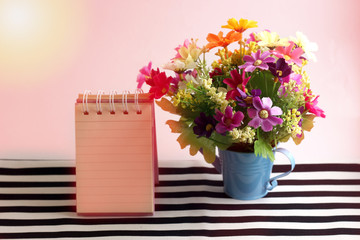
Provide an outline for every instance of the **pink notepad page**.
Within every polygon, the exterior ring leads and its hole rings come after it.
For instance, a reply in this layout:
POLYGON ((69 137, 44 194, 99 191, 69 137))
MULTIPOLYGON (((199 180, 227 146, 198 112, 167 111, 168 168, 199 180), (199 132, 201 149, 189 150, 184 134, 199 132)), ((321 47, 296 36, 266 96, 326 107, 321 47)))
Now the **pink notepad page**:
POLYGON ((112 108, 106 95, 102 96, 101 105, 101 114, 96 113, 99 109, 94 100, 97 95, 89 95, 87 102, 88 114, 84 114, 84 105, 82 101, 83 96, 79 95, 75 108, 76 150, 76 202, 78 214, 101 214, 105 215, 122 214, 127 215, 152 214, 154 210, 154 184, 156 180, 157 168, 154 111, 153 101, 149 99, 147 94, 140 94, 138 106, 141 110, 141 114, 137 113, 137 107, 134 101, 134 95, 128 95, 127 100, 128 111, 126 115, 119 95, 115 102, 115 113, 111 113, 112 108))

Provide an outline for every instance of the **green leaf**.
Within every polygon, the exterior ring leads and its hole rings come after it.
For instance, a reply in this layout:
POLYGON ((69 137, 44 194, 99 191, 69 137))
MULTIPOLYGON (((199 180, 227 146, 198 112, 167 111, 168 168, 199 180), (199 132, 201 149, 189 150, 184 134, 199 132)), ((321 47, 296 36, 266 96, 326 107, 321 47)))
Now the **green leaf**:
POLYGON ((156 103, 161 109, 170 113, 180 115, 178 109, 167 99, 163 97, 163 98, 160 99, 162 100, 156 101, 156 103))
POLYGON ((300 138, 296 137, 293 137, 293 139, 296 145, 298 145, 303 141, 305 136, 305 132, 304 131, 306 131, 310 132, 314 125, 314 118, 317 116, 313 114, 305 114, 307 115, 303 116, 302 129, 304 130, 302 135, 300 138))
POLYGON ((302 127, 305 131, 309 131, 310 132, 314 125, 314 118, 317 116, 313 114, 308 114, 304 116, 303 117, 302 127))
POLYGON ((255 155, 257 156, 261 155, 264 158, 268 158, 272 161, 276 160, 275 159, 272 149, 271 145, 265 141, 261 138, 257 139, 254 144, 255 155))
POLYGON ((273 100, 278 98, 277 92, 279 87, 280 87, 280 82, 276 82, 274 81, 274 77, 271 72, 267 71, 256 71, 252 76, 252 77, 249 81, 248 85, 249 85, 251 89, 260 89, 262 93, 261 92, 261 97, 269 97, 273 100))
POLYGON ((166 121, 166 125, 167 123, 171 129, 171 132, 174 133, 182 133, 183 129, 187 127, 185 123, 182 121, 181 121, 170 120, 166 121))
POLYGON ((222 135, 215 132, 214 132, 211 137, 211 141, 212 140, 216 143, 217 147, 221 149, 221 150, 225 150, 230 147, 233 143, 233 141, 231 137, 222 135))
POLYGON ((189 152, 192 156, 196 154, 202 147, 203 150, 203 155, 205 159, 209 164, 215 161, 216 155, 215 151, 218 143, 216 143, 210 139, 203 137, 198 138, 198 136, 193 133, 192 125, 187 124, 185 119, 180 119, 179 121, 169 120, 166 122, 170 127, 173 132, 177 133, 181 133, 177 140, 179 142, 181 149, 183 149, 188 146, 190 147, 189 152))

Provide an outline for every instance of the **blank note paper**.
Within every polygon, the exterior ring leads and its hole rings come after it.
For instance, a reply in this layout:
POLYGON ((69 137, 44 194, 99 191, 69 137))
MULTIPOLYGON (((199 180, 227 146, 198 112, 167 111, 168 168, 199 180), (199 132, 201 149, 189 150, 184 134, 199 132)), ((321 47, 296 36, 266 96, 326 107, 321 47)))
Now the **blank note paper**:
POLYGON ((105 215, 120 214, 129 215, 152 214, 154 210, 154 185, 156 181, 157 167, 154 109, 154 105, 148 94, 106 95, 84 95, 80 94, 75 105, 76 153, 76 201, 78 214, 101 214, 105 215))

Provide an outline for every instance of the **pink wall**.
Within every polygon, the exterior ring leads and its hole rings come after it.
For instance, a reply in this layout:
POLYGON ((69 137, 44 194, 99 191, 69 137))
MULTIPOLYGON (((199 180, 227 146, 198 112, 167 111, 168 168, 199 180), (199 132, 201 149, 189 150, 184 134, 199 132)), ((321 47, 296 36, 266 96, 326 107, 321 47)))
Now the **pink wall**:
MULTIPOLYGON (((360 157, 357 147, 358 143, 360 114, 358 103, 360 99, 358 92, 360 85, 358 74, 360 49, 358 45, 360 19, 357 12, 360 6, 358 1, 345 0, 333 1, 326 0, 316 1, 239 1, 196 1, 192 0, 174 1, 164 0, 144 1, 89 0, 85 1, 0 0, 0 107, 1 111, 0 124, 0 158, 34 158, 75 159, 74 128, 74 102, 78 93, 87 88, 95 92, 99 89, 107 91, 114 89, 119 91, 136 87, 136 76, 139 68, 152 59, 154 65, 160 66, 174 56, 173 48, 182 43, 185 38, 199 38, 199 44, 205 44, 206 33, 219 31, 229 17, 244 18, 258 21, 258 30, 267 29, 278 32, 283 37, 294 36, 296 31, 301 31, 319 45, 318 62, 309 65, 308 72, 311 78, 313 91, 321 95, 320 104, 327 114, 327 119, 317 119, 317 124, 311 133, 306 134, 306 138, 300 146, 285 144, 295 155, 299 162, 316 161, 344 161, 344 157, 358 161, 360 157)), ((188 150, 179 150, 175 134, 171 134, 164 122, 172 116, 157 110, 157 121, 159 156, 161 160, 189 158, 188 150)))

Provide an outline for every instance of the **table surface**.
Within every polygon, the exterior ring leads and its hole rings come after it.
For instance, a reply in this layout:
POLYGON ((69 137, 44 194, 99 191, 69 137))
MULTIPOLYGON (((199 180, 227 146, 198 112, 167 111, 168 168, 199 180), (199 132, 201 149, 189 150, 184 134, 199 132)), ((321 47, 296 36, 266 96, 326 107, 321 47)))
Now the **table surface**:
MULTIPOLYGON (((294 172, 279 181, 279 185, 263 199, 248 201, 233 200, 223 193, 222 178, 213 168, 202 161, 189 160, 160 162, 160 184, 156 186, 155 201, 155 212, 153 216, 139 217, 91 217, 77 216, 75 202, 75 162, 59 160, 0 160, 0 239, 161 239, 171 240, 180 239, 205 239, 212 237, 219 239, 287 239, 291 238, 302 239, 360 239, 360 164, 297 164, 294 172)), ((274 165, 273 173, 286 172, 290 167, 286 165, 274 165)))

